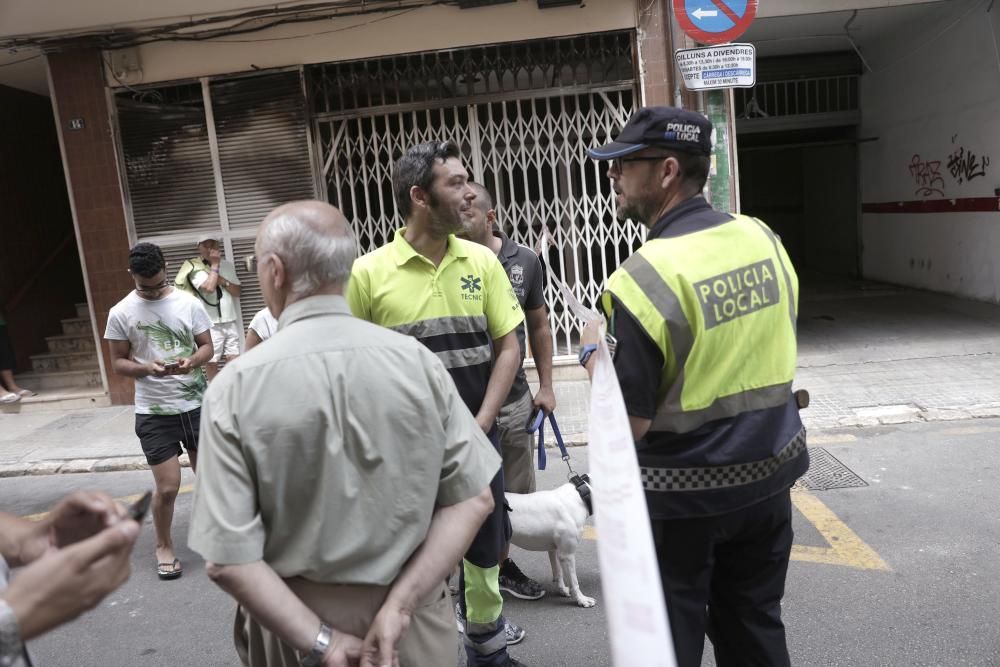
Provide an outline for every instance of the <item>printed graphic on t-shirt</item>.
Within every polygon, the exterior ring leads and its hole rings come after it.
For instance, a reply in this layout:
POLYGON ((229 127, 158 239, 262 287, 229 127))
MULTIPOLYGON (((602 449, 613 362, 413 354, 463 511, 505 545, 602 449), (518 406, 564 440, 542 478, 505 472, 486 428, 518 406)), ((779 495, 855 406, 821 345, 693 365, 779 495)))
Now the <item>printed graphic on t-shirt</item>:
MULTIPOLYGON (((196 299, 183 291, 177 289, 159 300, 145 300, 134 292, 113 307, 109 315, 105 338, 109 340, 125 340, 129 342, 131 358, 141 364, 169 362, 192 356, 196 350, 195 336, 208 331, 212 325, 204 309, 196 299)), ((207 383, 203 370, 199 368, 187 374, 143 377, 135 379, 135 405, 137 414, 153 414, 164 415, 184 413, 200 407, 207 383)))
POLYGON ((508 270, 508 275, 515 295, 522 304, 523 304, 527 291, 524 285, 524 267, 520 264, 512 264, 508 270))
MULTIPOLYGON (((189 327, 184 326, 179 330, 174 330, 159 320, 150 324, 137 324, 136 328, 145 334, 154 345, 164 352, 163 361, 173 361, 193 355, 195 351, 194 336, 189 327)), ((200 404, 207 386, 207 381, 202 370, 198 369, 190 374, 191 380, 185 382, 185 376, 177 376, 181 399, 200 404)), ((173 414, 169 409, 156 404, 150 405, 150 409, 153 414, 173 414)))

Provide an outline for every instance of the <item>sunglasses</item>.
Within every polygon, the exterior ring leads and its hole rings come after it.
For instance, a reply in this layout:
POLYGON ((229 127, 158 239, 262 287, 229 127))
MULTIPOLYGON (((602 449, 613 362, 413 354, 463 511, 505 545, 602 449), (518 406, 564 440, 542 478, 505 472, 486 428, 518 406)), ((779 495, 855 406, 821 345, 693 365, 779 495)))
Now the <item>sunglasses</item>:
POLYGON ((611 160, 611 168, 620 173, 623 167, 623 164, 628 162, 649 161, 661 161, 667 159, 668 156, 642 156, 638 157, 633 157, 615 158, 611 160))

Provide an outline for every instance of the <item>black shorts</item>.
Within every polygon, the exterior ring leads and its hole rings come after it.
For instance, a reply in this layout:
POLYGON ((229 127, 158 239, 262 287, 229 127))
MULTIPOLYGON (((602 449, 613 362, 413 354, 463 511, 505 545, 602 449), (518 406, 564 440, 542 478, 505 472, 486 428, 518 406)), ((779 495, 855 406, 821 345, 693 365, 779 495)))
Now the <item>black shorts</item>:
POLYGON ((200 420, 200 407, 189 412, 173 415, 136 414, 135 431, 139 439, 148 464, 152 466, 162 463, 182 453, 181 443, 188 452, 197 451, 200 420))

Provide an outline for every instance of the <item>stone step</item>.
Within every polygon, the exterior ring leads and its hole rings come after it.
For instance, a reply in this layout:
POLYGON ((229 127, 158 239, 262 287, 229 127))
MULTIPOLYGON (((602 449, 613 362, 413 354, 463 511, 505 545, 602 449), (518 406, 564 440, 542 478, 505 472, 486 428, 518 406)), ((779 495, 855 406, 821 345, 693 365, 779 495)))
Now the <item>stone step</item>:
POLYGON ((61 322, 64 335, 92 334, 92 328, 89 316, 84 318, 74 318, 62 319, 61 322))
POLYGON ((37 373, 33 372, 16 375, 16 384, 38 392, 45 390, 72 388, 82 389, 87 388, 103 388, 99 369, 94 369, 88 370, 79 370, 37 373))
POLYGON ((77 318, 90 318, 90 312, 88 303, 84 302, 75 304, 76 314, 77 318))
POLYGON ((65 388, 40 391, 37 396, 24 398, 14 404, 0 404, 0 414, 20 414, 34 412, 75 410, 91 408, 110 407, 111 403, 109 396, 101 388, 88 387, 84 388, 65 388))
POLYGON ((50 336, 45 338, 49 353, 89 352, 96 352, 94 339, 92 331, 85 334, 78 334, 50 336))
POLYGON ((32 367, 33 372, 53 372, 73 370, 92 370, 99 369, 99 362, 95 351, 85 351, 83 352, 55 353, 31 355, 32 367))

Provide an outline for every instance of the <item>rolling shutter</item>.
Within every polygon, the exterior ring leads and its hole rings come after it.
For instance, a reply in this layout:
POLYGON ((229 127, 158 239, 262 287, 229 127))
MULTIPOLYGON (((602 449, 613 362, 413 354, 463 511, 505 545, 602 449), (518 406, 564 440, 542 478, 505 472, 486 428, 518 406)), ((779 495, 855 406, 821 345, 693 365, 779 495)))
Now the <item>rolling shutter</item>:
POLYGON ((299 71, 294 71, 211 83, 211 92, 228 220, 230 229, 255 228, 270 211, 283 203, 316 197, 306 129, 306 113, 299 71))
POLYGON ((160 244, 168 261, 167 274, 172 281, 184 260, 197 255, 197 238, 208 230, 224 242, 225 257, 234 263, 243 287, 240 302, 243 330, 264 305, 255 271, 246 260, 252 255, 256 228, 271 210, 286 202, 316 197, 316 182, 307 128, 308 120, 300 70, 208 81, 206 90, 202 83, 189 83, 139 91, 120 91, 116 95, 121 154, 135 239, 160 244), (208 118, 214 119, 214 127, 209 127, 208 118))
POLYGON ((206 117, 200 98, 191 98, 185 103, 157 103, 153 101, 139 102, 126 98, 117 101, 127 184, 136 234, 139 239, 169 234, 180 230, 199 231, 219 229, 220 221, 206 117))

